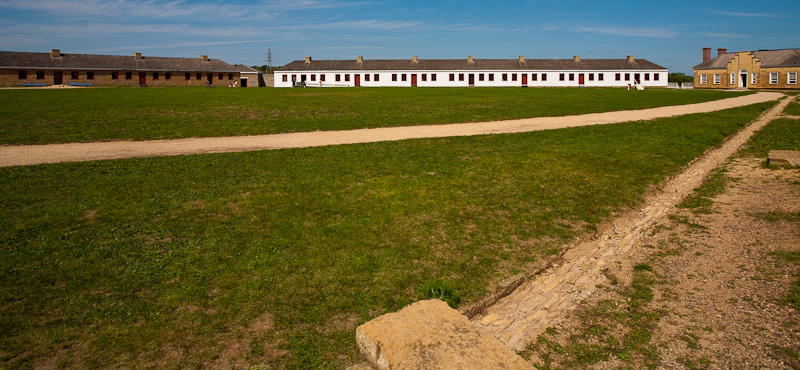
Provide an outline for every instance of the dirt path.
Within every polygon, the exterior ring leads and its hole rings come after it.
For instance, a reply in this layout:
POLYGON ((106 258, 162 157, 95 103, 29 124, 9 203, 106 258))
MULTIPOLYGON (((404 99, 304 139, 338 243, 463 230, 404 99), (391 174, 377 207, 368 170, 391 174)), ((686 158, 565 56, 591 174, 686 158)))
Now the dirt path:
POLYGON ((491 332, 511 349, 522 350, 528 342, 534 339, 547 328, 564 320, 568 313, 576 308, 580 302, 598 291, 598 286, 608 281, 604 271, 628 256, 632 249, 641 249, 641 240, 654 224, 664 222, 679 202, 701 184, 709 172, 732 156, 755 132, 777 117, 791 100, 785 99, 728 140, 720 147, 711 150, 690 164, 679 174, 665 183, 661 191, 646 198, 643 206, 637 213, 622 216, 612 221, 611 226, 597 238, 584 241, 568 249, 560 259, 533 279, 522 284, 512 293, 486 309, 482 315, 473 318, 474 324, 491 332))
POLYGON ((141 157, 148 157, 295 148, 426 138, 525 132, 579 126, 606 124, 651 119, 689 114, 710 112, 775 100, 784 95, 779 93, 762 92, 755 94, 702 103, 628 111, 600 113, 561 117, 546 117, 507 121, 366 129, 343 131, 323 131, 254 136, 195 138, 173 140, 129 141, 13 146, 0 146, 0 167, 32 165, 46 163, 73 162, 141 157))

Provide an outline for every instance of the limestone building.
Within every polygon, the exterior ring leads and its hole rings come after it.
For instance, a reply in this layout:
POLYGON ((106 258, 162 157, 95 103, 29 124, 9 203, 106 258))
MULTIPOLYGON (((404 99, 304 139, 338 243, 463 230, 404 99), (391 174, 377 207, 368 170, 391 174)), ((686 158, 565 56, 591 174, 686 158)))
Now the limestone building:
POLYGON ((728 53, 726 49, 722 48, 718 49, 716 57, 711 58, 711 48, 707 47, 703 49, 703 62, 693 67, 694 71, 694 88, 709 88, 730 89, 734 88, 761 89, 800 89, 798 82, 798 72, 800 72, 800 49, 744 51, 728 53))

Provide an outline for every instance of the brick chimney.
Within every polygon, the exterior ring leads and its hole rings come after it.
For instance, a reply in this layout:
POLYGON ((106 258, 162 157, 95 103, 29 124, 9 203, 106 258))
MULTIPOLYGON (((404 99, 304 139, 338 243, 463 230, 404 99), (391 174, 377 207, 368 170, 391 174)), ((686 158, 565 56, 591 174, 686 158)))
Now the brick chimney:
POLYGON ((474 64, 473 56, 471 55, 469 55, 468 58, 468 64, 474 64))
POLYGON ((60 49, 51 49, 50 57, 60 57, 61 55, 60 49))
POLYGON ((363 56, 358 56, 357 59, 357 63, 363 63, 363 56))
POLYGON ((727 49, 725 48, 718 48, 718 56, 725 54, 727 51, 727 49))
POLYGON ((580 56, 578 55, 574 55, 573 57, 573 61, 578 62, 580 62, 580 56))
POLYGON ((703 64, 711 59, 711 47, 704 47, 703 50, 703 64))
POLYGON ((418 63, 418 58, 415 54, 412 58, 412 63, 418 63))
POLYGON ((634 56, 632 55, 628 55, 627 57, 627 61, 630 62, 634 62, 634 56))
POLYGON ((142 53, 138 52, 135 52, 134 54, 134 58, 137 59, 142 59, 142 53))
POLYGON ((312 57, 310 56, 306 56, 305 61, 306 65, 307 64, 311 63, 312 59, 312 57))
POLYGON ((202 55, 201 54, 200 59, 205 62, 208 61, 209 61, 208 56, 206 55, 202 55))
POLYGON ((525 63, 525 59, 524 55, 520 55, 519 58, 519 62, 521 63, 525 63))

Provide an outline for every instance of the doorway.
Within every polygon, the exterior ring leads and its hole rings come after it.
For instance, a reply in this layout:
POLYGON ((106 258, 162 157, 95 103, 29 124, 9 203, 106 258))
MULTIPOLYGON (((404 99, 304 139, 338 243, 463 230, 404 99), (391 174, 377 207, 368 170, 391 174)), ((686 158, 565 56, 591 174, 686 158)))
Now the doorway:
POLYGON ((354 77, 354 85, 357 87, 361 86, 361 79, 359 74, 355 74, 354 77))
POLYGON ((417 85, 417 74, 411 74, 411 85, 412 87, 416 87, 417 85))
POLYGON ((526 74, 522 74, 522 85, 523 87, 527 87, 528 81, 528 75, 526 74))
POLYGON ((240 87, 247 87, 247 85, 248 79, 246 78, 241 78, 240 81, 241 81, 240 83, 240 87))
POLYGON ((473 87, 475 83, 475 75, 473 74, 469 74, 468 77, 468 83, 470 87, 473 87))
POLYGON ((63 72, 61 71, 54 71, 54 83, 55 85, 59 85, 63 84, 63 72))
POLYGON ((744 69, 742 69, 739 73, 740 77, 738 86, 743 88, 747 88, 748 76, 748 71, 744 69))
POLYGON ((583 86, 585 83, 584 77, 585 78, 584 74, 580 73, 578 77, 579 77, 579 85, 583 86))
POLYGON ((139 84, 142 85, 146 85, 146 72, 139 72, 139 84))

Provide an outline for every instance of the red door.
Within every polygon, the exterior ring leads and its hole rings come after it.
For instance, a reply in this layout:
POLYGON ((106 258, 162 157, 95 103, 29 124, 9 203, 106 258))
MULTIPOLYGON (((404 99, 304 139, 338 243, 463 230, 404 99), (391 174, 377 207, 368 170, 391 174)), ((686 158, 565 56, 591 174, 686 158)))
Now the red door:
POLYGON ((523 87, 527 87, 528 81, 528 75, 526 74, 522 74, 522 85, 523 87))
POLYGON ((146 72, 140 72, 139 75, 139 84, 142 85, 146 85, 146 72))
POLYGON ((584 74, 579 74, 579 85, 584 85, 584 74))
POLYGON ((412 74, 411 77, 411 85, 412 87, 416 87, 417 85, 417 74, 412 74))
POLYGON ((360 79, 360 75, 356 73, 354 78, 355 78, 354 82, 356 87, 361 86, 360 79))

